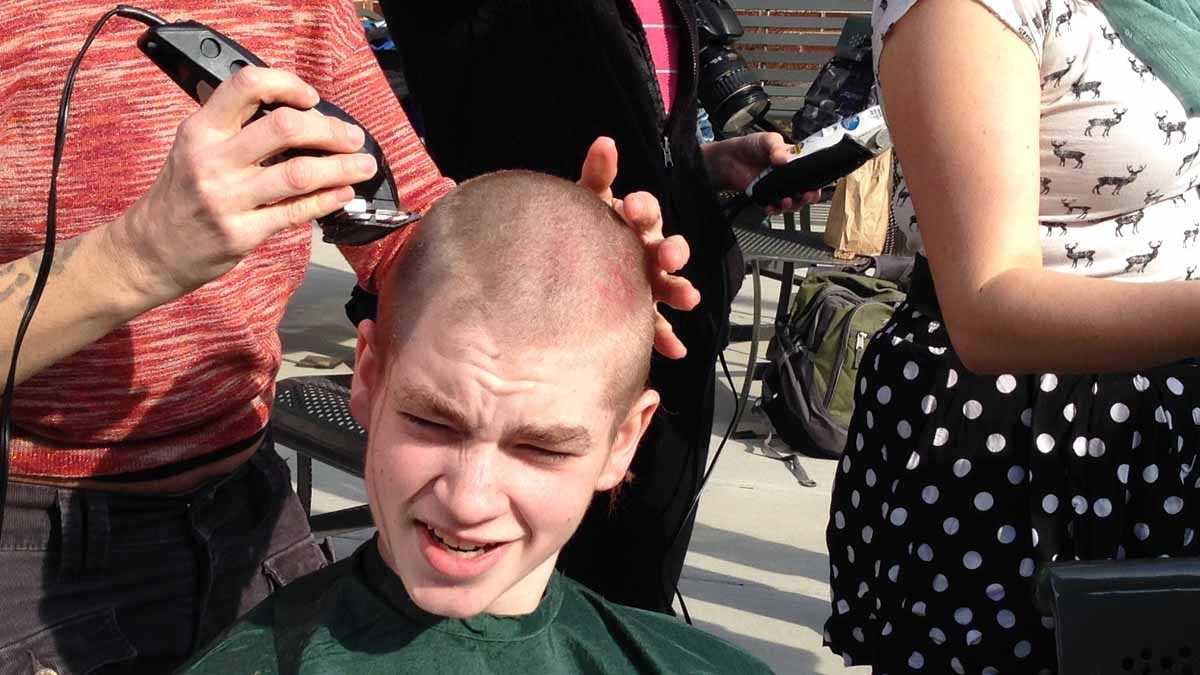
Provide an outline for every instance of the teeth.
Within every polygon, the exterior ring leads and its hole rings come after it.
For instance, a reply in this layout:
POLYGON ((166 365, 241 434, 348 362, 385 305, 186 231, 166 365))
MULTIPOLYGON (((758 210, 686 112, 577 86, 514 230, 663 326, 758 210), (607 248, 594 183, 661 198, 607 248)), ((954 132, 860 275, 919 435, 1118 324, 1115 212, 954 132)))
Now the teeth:
POLYGON ((427 528, 436 539, 447 548, 458 553, 473 553, 482 551, 490 547, 490 545, 477 545, 469 543, 442 532, 430 526, 426 525, 427 528))

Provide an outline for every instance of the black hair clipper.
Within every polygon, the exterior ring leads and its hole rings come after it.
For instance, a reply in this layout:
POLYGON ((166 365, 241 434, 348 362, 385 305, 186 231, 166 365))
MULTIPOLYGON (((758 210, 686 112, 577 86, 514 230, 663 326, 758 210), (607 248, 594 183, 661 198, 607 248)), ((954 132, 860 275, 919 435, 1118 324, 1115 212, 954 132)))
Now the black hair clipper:
POLYGON ((856 114, 844 118, 797 143, 788 163, 766 170, 747 187, 746 194, 752 201, 764 207, 796 194, 822 189, 855 170, 874 157, 893 147, 880 106, 873 106, 856 114))
MULTIPOLYGON (((232 39, 213 29, 194 21, 183 21, 150 27, 138 40, 138 47, 196 101, 203 104, 217 86, 246 65, 263 66, 267 65, 232 39)), ((319 219, 324 241, 344 245, 363 245, 400 230, 420 218, 420 214, 401 210, 396 200, 394 179, 376 140, 364 128, 365 142, 361 151, 375 156, 379 170, 372 178, 352 186, 357 197, 343 208, 319 219)), ((315 107, 316 111, 362 127, 353 117, 336 106, 322 99, 315 107)), ((284 158, 301 154, 318 154, 318 151, 290 151, 279 156, 284 158)), ((255 117, 260 116, 271 108, 265 107, 255 117)))

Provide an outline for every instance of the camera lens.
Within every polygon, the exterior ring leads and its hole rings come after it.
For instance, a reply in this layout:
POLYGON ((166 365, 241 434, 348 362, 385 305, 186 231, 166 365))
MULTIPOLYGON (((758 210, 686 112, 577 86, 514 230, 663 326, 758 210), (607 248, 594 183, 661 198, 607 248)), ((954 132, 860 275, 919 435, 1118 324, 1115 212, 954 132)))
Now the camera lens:
POLYGON ((698 95, 714 126, 724 134, 736 134, 748 128, 767 111, 770 105, 769 99, 756 77, 736 51, 724 44, 708 44, 699 53, 699 80, 698 95))

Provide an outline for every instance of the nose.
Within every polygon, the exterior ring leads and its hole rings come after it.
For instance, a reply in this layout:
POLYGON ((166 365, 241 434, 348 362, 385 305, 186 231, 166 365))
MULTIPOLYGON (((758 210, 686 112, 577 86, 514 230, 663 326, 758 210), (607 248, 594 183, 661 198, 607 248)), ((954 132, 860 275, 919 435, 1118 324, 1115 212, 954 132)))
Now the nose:
POLYGON ((435 484, 433 492, 446 510, 446 514, 455 520, 455 525, 466 528, 488 522, 503 515, 507 508, 507 501, 501 488, 502 482, 499 475, 501 460, 498 448, 485 446, 469 446, 460 449, 448 463, 442 475, 435 484))

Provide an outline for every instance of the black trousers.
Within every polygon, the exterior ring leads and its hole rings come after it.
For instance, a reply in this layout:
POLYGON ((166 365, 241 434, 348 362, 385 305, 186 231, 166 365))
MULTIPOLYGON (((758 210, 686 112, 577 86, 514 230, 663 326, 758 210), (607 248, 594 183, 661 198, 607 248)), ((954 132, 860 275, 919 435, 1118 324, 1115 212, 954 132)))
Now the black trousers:
POLYGON ((313 540, 305 516, 291 487, 288 469, 267 438, 262 449, 236 471, 182 496, 160 497, 15 484, 9 486, 5 525, 0 547, 0 675, 46 673, 168 673, 279 586, 325 565, 325 557, 313 540))

